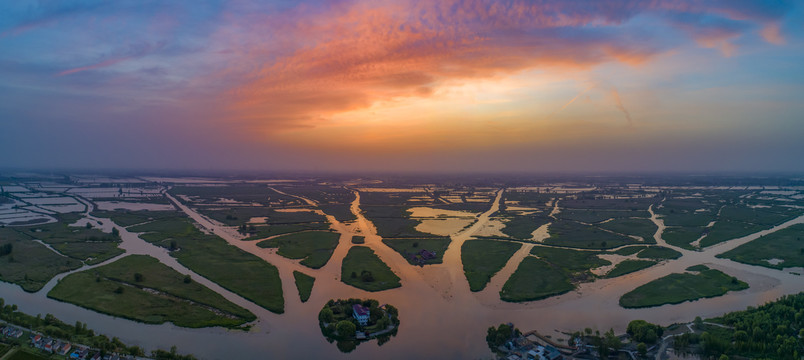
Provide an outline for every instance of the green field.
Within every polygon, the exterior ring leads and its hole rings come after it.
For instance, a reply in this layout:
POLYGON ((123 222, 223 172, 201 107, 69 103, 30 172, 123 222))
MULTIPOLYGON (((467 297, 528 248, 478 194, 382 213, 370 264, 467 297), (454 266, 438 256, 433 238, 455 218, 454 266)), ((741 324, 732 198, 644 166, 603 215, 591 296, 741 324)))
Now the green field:
POLYGON ((604 229, 610 230, 622 234, 639 236, 643 238, 646 243, 656 243, 653 237, 659 228, 650 219, 630 218, 622 218, 620 219, 616 219, 599 224, 598 226, 604 229))
POLYGON ((47 224, 24 227, 16 227, 22 236, 17 238, 38 239, 50 245, 62 254, 79 261, 85 261, 89 264, 101 262, 123 253, 117 246, 120 241, 119 236, 105 233, 98 229, 81 226, 68 226, 83 217, 81 215, 70 213, 57 215, 58 222, 47 224))
POLYGON ((0 228, 0 246, 11 245, 11 253, 0 256, 0 280, 20 285, 26 292, 34 292, 40 289, 54 276, 60 273, 79 268, 81 265, 80 261, 58 255, 40 243, 34 242, 26 232, 17 228, 0 228))
POLYGON ((461 249, 461 256, 465 275, 470 286, 470 291, 480 291, 484 289, 486 285, 497 272, 502 269, 514 253, 521 248, 521 244, 506 241, 486 240, 469 240, 464 242, 461 249))
POLYGON ((505 284, 500 292, 500 296, 502 300, 510 302, 520 302, 537 300, 565 293, 575 289, 567 276, 564 272, 554 268, 544 260, 532 257, 526 257, 505 284))
POLYGON ((549 263, 553 268, 560 269, 570 274, 574 281, 585 281, 593 276, 589 271, 590 269, 612 264, 607 260, 602 259, 597 256, 598 253, 593 251, 583 251, 539 246, 534 246, 530 253, 549 263))
POLYGON ((314 230, 328 230, 330 227, 329 223, 300 223, 298 224, 279 224, 259 225, 255 225, 253 229, 254 231, 248 233, 249 236, 243 239, 245 241, 258 240, 273 236, 292 233, 314 230))
POLYGON ((759 225, 737 221, 722 220, 716 222, 705 237, 700 242, 700 247, 703 248, 725 241, 742 237, 764 230, 767 227, 759 225))
POLYGON ((226 300, 222 296, 182 275, 151 257, 143 255, 130 255, 113 263, 65 277, 48 293, 48 297, 71 303, 103 313, 149 323, 171 322, 178 326, 191 327, 224 326, 233 327, 254 320, 256 317, 248 311, 226 300))
POLYGON ((43 354, 31 352, 28 352, 34 349, 28 350, 16 349, 14 353, 4 359, 7 360, 47 360, 52 358, 47 356, 43 354))
POLYGON ((651 307, 667 304, 675 304, 698 299, 720 296, 730 291, 748 289, 748 284, 715 269, 706 269, 695 274, 685 273, 674 273, 647 283, 622 296, 619 302, 622 307, 631 308, 651 307))
POLYGON ((537 214, 535 215, 507 216, 508 220, 503 224, 505 225, 500 231, 513 238, 521 240, 531 240, 533 231, 546 224, 552 219, 544 214, 537 214))
POLYGON ((284 312, 284 302, 280 278, 276 267, 256 256, 230 245, 218 236, 202 234, 187 218, 177 218, 162 219, 149 223, 133 227, 134 231, 147 233, 139 236, 145 240, 166 248, 172 249, 171 253, 182 265, 257 304, 273 312, 280 313, 284 312))
POLYGON ((667 227, 661 236, 668 244, 689 250, 694 250, 694 247, 690 244, 703 235, 706 228, 702 227, 667 227))
POLYGON ((441 237, 441 236, 420 232, 414 228, 420 223, 420 221, 409 217, 408 206, 395 206, 384 205, 382 206, 372 205, 361 206, 367 219, 368 219, 376 226, 378 235, 384 238, 412 238, 441 237))
POLYGON ((420 239, 384 239, 381 241, 402 255, 411 264, 417 265, 422 264, 437 264, 442 263, 444 253, 448 247, 451 240, 448 238, 424 238, 420 239), (423 250, 435 252, 436 256, 432 259, 424 260, 420 263, 421 256, 416 255, 423 250))
POLYGON ((679 252, 670 248, 658 246, 651 246, 637 253, 637 258, 659 260, 677 259, 683 255, 679 252))
POLYGON ((299 293, 300 298, 302 302, 306 302, 309 298, 311 294, 314 284, 315 278, 306 274, 297 271, 293 271, 296 286, 299 293))
POLYGON ((726 258, 743 263, 778 269, 782 269, 788 267, 799 267, 804 266, 804 224, 796 224, 784 229, 774 232, 742 245, 732 250, 718 255, 718 257, 726 258), (783 261, 775 265, 767 261, 772 259, 778 259, 783 261))
POLYGON ((594 223, 598 223, 610 219, 637 218, 649 218, 650 216, 649 212, 645 210, 610 210, 588 209, 562 209, 556 216, 561 219, 576 221, 593 224, 594 223))
POLYGON ((699 272, 710 269, 710 268, 704 265, 700 264, 698 265, 694 265, 689 267, 684 270, 688 271, 695 272, 699 272))
POLYGON ((341 277, 341 281, 349 285, 368 291, 380 291, 400 287, 401 285, 399 277, 376 255, 372 249, 364 246, 353 246, 344 258, 342 268, 341 277))
POLYGON ((648 260, 636 260, 626 259, 619 263, 603 277, 608 278, 612 278, 624 275, 630 273, 638 271, 652 266, 656 264, 656 261, 648 260))
POLYGON ((108 211, 96 210, 91 213, 92 216, 103 218, 109 218, 116 224, 123 227, 127 227, 161 218, 172 217, 178 216, 180 214, 175 211, 136 211, 124 210, 108 211))
POLYGON ((365 237, 363 236, 354 235, 353 237, 352 235, 351 242, 353 244, 364 244, 365 242, 365 237))
POLYGON ((329 260, 338 244, 340 236, 338 233, 317 231, 308 231, 283 235, 257 243, 258 246, 264 248, 278 248, 277 253, 282 256, 292 259, 303 259, 300 264, 316 269, 323 267, 329 260))
POLYGON ((549 227, 550 237, 544 240, 544 243, 557 246, 590 249, 607 249, 635 243, 638 242, 631 238, 605 231, 595 226, 586 225, 574 221, 558 220, 553 222, 549 227))

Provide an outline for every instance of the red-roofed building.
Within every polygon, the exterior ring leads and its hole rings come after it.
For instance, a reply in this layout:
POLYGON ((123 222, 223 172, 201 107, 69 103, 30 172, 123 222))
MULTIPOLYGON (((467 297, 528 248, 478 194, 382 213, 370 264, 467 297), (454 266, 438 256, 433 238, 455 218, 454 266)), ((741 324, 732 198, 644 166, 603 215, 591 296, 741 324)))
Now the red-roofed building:
POLYGON ((370 313, 369 308, 365 307, 360 304, 353 304, 353 317, 357 320, 359 324, 363 326, 367 325, 369 318, 370 313))

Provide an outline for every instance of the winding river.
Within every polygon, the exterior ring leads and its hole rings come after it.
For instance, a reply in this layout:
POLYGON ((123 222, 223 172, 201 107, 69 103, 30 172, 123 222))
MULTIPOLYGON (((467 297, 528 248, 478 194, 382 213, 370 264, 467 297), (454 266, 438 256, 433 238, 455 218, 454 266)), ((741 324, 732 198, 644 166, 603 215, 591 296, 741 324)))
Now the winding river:
MULTIPOLYGON (((503 190, 499 190, 491 208, 479 215, 473 225, 451 236, 452 242, 444 255, 444 263, 422 267, 410 266, 402 256, 384 244, 370 221, 362 215, 359 191, 350 207, 358 220, 347 225, 327 215, 331 228, 341 234, 340 242, 326 266, 313 270, 276 254, 276 250, 259 248, 254 241, 244 241, 235 229, 209 219, 170 195, 166 195, 175 205, 205 229, 218 235, 231 244, 262 258, 278 267, 285 297, 285 314, 274 314, 225 289, 182 266, 163 249, 148 243, 107 219, 87 217, 107 231, 118 227, 126 254, 144 254, 152 256, 181 273, 187 274, 233 302, 254 312, 259 318, 250 332, 218 328, 188 329, 167 324, 149 325, 105 315, 47 298, 46 294, 65 274, 56 277, 37 293, 27 293, 15 285, 0 282, 0 295, 9 303, 17 303, 21 311, 33 314, 50 313, 67 322, 82 321, 95 330, 147 349, 178 347, 181 352, 192 353, 203 359, 260 358, 355 358, 376 359, 442 358, 455 359, 492 357, 485 343, 486 327, 504 322, 514 322, 523 330, 535 330, 561 338, 555 331, 573 331, 587 327, 622 332, 629 321, 638 318, 666 325, 675 322, 687 322, 696 316, 709 317, 774 300, 780 296, 804 291, 804 279, 788 270, 782 271, 732 262, 714 256, 763 235, 804 221, 802 216, 771 229, 716 245, 701 251, 691 251, 675 248, 684 256, 650 268, 613 279, 603 279, 580 285, 575 291, 543 300, 518 304, 502 302, 496 294, 509 274, 514 271, 533 245, 525 245, 482 292, 472 293, 463 275, 460 246, 484 226, 498 209, 503 190), (328 299, 369 296, 399 308, 401 324, 397 335, 381 347, 375 341, 362 344, 350 354, 344 354, 324 339, 318 328, 317 313, 328 299), (751 288, 719 297, 647 309, 623 309, 618 304, 618 297, 640 285, 695 264, 705 264, 749 283, 751 288), (369 293, 340 282, 341 262, 351 245, 350 238, 356 234, 366 237, 365 245, 373 249, 401 279, 402 287, 377 293, 369 293), (303 304, 299 299, 292 274, 296 270, 314 276, 316 280, 310 300, 303 304)), ((652 219, 659 227, 654 239, 664 246, 661 236, 664 226, 651 209, 652 219)), ((312 204, 312 200, 289 194, 312 204)))

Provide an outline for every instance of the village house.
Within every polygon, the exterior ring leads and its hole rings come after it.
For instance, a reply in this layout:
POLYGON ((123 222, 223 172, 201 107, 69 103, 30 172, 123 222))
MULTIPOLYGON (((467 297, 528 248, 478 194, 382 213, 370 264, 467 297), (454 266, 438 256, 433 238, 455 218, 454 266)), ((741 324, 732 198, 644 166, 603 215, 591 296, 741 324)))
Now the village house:
POLYGON ((360 304, 354 304, 352 308, 353 308, 353 316, 358 322, 362 326, 366 326, 369 320, 370 313, 369 308, 365 307, 360 304))

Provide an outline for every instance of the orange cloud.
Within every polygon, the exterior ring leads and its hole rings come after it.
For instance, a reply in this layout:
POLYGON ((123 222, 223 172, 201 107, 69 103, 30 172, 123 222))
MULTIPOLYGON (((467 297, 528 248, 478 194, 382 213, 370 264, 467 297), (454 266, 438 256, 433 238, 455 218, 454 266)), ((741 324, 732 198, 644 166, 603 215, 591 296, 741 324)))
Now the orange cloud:
POLYGON ((283 39, 304 45, 290 52, 275 48, 275 42, 247 41, 249 49, 233 49, 235 53, 244 55, 240 66, 252 68, 259 63, 259 70, 245 75, 249 80, 239 84, 228 95, 238 118, 262 123, 272 128, 310 126, 334 114, 368 107, 377 102, 390 99, 431 96, 446 83, 493 78, 536 67, 559 67, 586 68, 607 61, 641 63, 657 51, 643 44, 631 44, 614 38, 573 31, 561 32, 559 28, 611 21, 604 16, 586 10, 564 15, 561 4, 537 4, 530 2, 440 1, 405 4, 401 2, 381 2, 340 4, 319 13, 308 13, 306 8, 295 10, 300 13, 283 16, 293 19, 304 18, 303 24, 269 16, 252 19, 248 29, 258 36, 281 33, 283 39), (272 56, 271 52, 288 54, 261 65, 260 58, 272 56))

